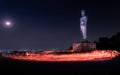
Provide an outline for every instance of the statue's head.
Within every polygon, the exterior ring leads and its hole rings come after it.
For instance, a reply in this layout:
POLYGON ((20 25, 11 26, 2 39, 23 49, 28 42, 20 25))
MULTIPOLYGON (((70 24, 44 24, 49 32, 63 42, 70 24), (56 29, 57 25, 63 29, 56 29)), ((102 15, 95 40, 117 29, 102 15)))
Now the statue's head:
POLYGON ((84 16, 85 14, 85 10, 81 10, 81 15, 84 16))

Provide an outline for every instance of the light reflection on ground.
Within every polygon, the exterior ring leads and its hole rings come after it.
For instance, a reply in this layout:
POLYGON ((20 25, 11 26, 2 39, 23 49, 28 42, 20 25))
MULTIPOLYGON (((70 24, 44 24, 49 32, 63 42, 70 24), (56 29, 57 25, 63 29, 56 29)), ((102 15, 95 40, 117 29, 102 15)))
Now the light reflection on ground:
POLYGON ((83 53, 79 53, 81 52, 77 53, 63 54, 50 53, 48 52, 47 54, 47 52, 40 54, 42 53, 38 53, 30 52, 31 53, 27 52, 26 53, 25 57, 24 55, 15 55, 7 56, 6 54, 5 58, 6 57, 14 59, 22 60, 33 61, 40 61, 55 62, 68 62, 72 61, 70 62, 79 61, 100 61, 109 60, 114 58, 120 54, 116 51, 114 50, 94 50, 94 51, 83 53))

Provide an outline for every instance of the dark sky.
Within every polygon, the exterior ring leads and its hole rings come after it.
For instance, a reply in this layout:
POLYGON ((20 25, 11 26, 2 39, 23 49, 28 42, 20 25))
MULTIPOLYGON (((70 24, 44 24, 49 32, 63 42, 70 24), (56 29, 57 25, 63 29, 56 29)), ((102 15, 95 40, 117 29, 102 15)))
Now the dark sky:
POLYGON ((109 37, 115 34, 120 31, 120 7, 119 2, 113 1, 104 2, 106 1, 104 0, 103 1, 95 0, 97 1, 87 0, 47 0, 0 0, 0 30, 0 48, 3 49, 19 49, 23 48, 40 49, 64 49, 69 48, 70 45, 74 42, 78 41, 82 39, 82 35, 80 31, 80 24, 79 19, 81 15, 80 13, 83 8, 86 12, 87 17, 88 15, 88 23, 87 28, 88 40, 92 41, 96 41, 100 37, 109 37), (10 20, 12 22, 13 26, 12 28, 8 29, 9 28, 4 28, 2 22, 6 20, 10 20))

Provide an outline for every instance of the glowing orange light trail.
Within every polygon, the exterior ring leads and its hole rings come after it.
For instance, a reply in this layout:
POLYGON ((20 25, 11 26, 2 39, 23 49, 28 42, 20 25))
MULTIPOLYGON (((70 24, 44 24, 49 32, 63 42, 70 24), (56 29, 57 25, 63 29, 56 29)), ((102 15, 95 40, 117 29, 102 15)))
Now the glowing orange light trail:
POLYGON ((120 54, 116 51, 106 50, 95 50, 91 52, 82 53, 78 53, 64 54, 49 53, 45 54, 47 53, 43 54, 41 54, 37 53, 39 54, 33 53, 26 53, 26 56, 19 55, 15 56, 17 55, 9 56, 8 55, 9 58, 22 60, 35 61, 41 61, 56 62, 61 62, 68 61, 66 62, 73 61, 98 61, 109 60, 113 58, 114 58, 120 54))

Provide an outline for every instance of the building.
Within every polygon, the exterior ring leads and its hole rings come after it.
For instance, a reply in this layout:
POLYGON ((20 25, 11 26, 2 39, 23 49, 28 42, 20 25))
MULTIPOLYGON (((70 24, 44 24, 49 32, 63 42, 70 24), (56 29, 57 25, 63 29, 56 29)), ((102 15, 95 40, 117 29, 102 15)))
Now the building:
POLYGON ((74 51, 79 51, 84 52, 94 50, 96 49, 96 43, 90 42, 86 40, 83 40, 73 43, 72 48, 74 51))

